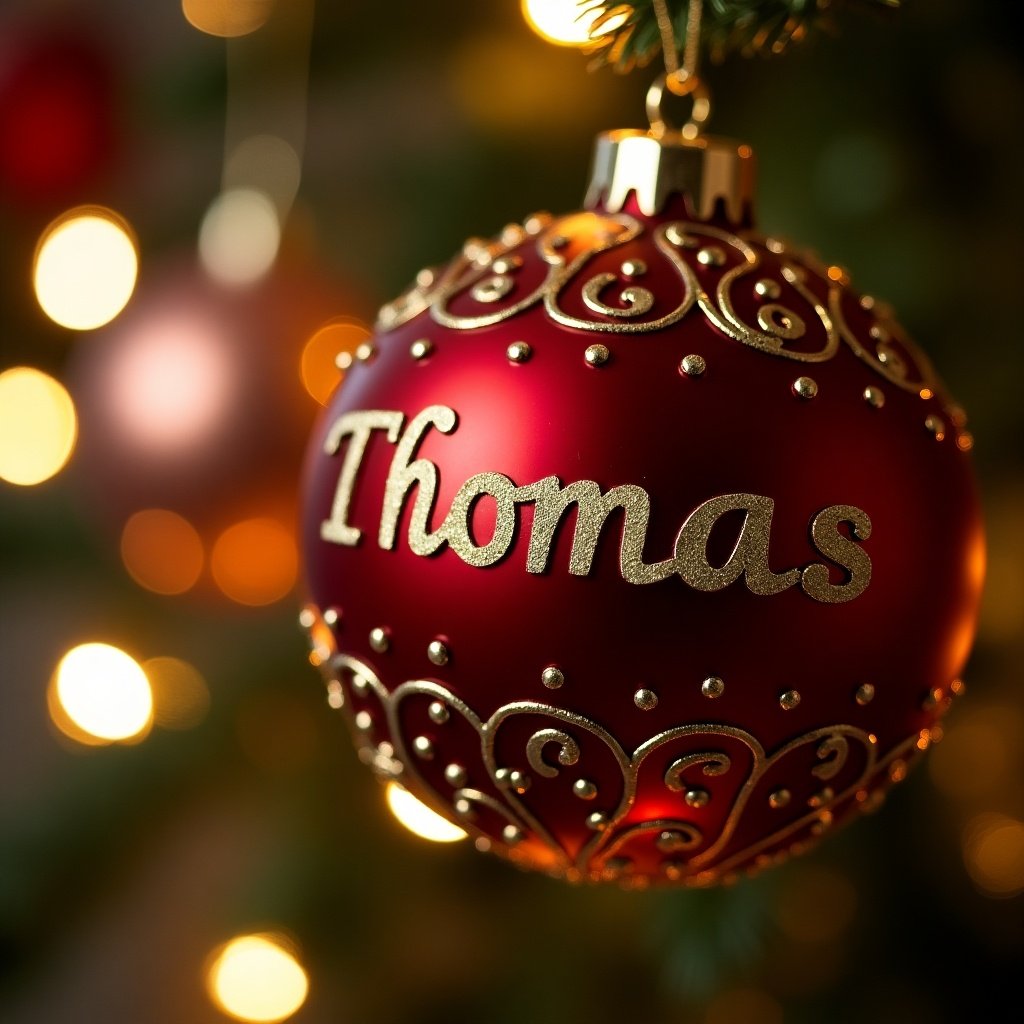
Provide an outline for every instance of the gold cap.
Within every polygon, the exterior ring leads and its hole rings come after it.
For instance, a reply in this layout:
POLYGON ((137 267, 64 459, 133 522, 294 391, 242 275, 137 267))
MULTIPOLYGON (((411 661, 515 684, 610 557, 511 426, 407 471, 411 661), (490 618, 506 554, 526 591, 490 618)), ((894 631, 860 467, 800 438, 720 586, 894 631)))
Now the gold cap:
POLYGON ((592 209, 600 205, 609 212, 621 212, 631 191, 642 213, 647 216, 659 214, 672 194, 686 195, 693 215, 702 219, 711 219, 719 200, 723 201, 726 215, 733 224, 749 224, 752 219, 755 166, 754 155, 750 146, 716 136, 700 136, 691 139, 674 132, 656 137, 652 132, 626 129, 604 133, 597 137, 590 183, 584 205, 592 209))

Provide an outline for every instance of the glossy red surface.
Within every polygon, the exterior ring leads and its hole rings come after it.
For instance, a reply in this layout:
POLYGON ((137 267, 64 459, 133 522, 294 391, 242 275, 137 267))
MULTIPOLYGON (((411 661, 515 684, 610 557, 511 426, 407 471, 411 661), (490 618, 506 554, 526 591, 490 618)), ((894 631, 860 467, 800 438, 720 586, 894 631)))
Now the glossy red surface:
MULTIPOLYGON (((308 592, 315 607, 340 613, 328 646, 356 659, 379 678, 381 689, 354 690, 350 668, 327 659, 324 669, 342 686, 347 712, 367 711, 371 725, 355 732, 370 759, 393 746, 402 784, 515 860, 577 877, 706 882, 786 856, 877 797, 928 737, 970 649, 985 556, 967 441, 948 402, 896 385, 843 341, 827 361, 801 363, 730 338, 696 307, 668 328, 629 335, 563 325, 540 302, 491 326, 463 329, 441 326, 427 310, 376 338, 376 357, 353 366, 314 433, 307 458, 303 531, 308 592), (359 472, 347 522, 364 532, 354 548, 322 540, 345 452, 324 454, 324 434, 342 414, 355 410, 398 410, 408 419, 434 403, 454 409, 459 419, 452 433, 427 432, 417 454, 438 466, 439 481, 431 528, 437 529, 459 487, 474 473, 500 472, 520 486, 546 477, 643 486, 652 500, 645 561, 669 559, 681 522, 708 498, 742 491, 775 501, 768 560, 774 572, 825 561, 810 542, 810 520, 827 505, 855 505, 871 518, 872 581, 861 596, 842 604, 817 603, 797 586, 773 596, 755 596, 741 579, 717 592, 696 591, 677 576, 644 586, 625 582, 618 566, 622 512, 608 517, 588 576, 568 573, 575 511, 566 514, 545 574, 524 569, 534 506, 519 505, 513 543, 498 564, 474 568, 446 546, 428 558, 412 553, 407 538, 415 489, 406 500, 393 551, 376 542, 385 485, 395 446, 374 430, 359 472), (430 694, 389 695, 409 680, 432 680, 455 699, 443 724, 430 719, 430 694), (558 729, 579 746, 578 757, 554 740, 541 749, 541 773, 525 751, 543 729, 558 729), (494 771, 505 766, 530 776, 529 790, 517 795, 494 771), (442 668, 427 660, 427 646, 441 637, 452 655, 442 668), (589 366, 583 351, 597 342, 612 352, 606 366, 589 366), (791 388, 801 374, 814 377, 818 396, 801 400, 791 388), (687 354, 703 356, 707 372, 691 378, 678 369, 687 354), (531 345, 529 361, 511 363, 505 349, 518 340, 531 345), (388 630, 390 648, 377 654, 367 639, 375 626, 388 630), (564 686, 548 690, 540 676, 549 664, 564 672, 564 686), (633 694, 643 686, 658 695, 654 710, 638 709, 633 694), (708 676, 724 680, 725 694, 713 701, 701 693, 708 676), (470 798, 469 814, 453 809, 467 787, 495 803, 470 798), (682 757, 681 791, 666 785, 666 771, 682 757), (578 778, 594 783, 598 795, 583 800, 571 789, 578 778), (409 346, 422 338, 434 346, 426 359, 412 359, 409 346), (800 692, 799 706, 784 711, 778 698, 789 689, 800 692), (862 395, 869 386, 884 393, 884 407, 872 408, 862 395), (431 757, 418 757, 411 745, 417 735, 430 739, 431 757), (448 764, 465 767, 461 788, 444 777, 448 764), (615 827, 596 831, 586 818, 598 811, 615 827), (787 806, 771 808, 768 794, 787 789, 787 806), (929 414, 941 418, 941 441, 924 424, 929 414), (875 688, 870 704, 854 700, 865 682, 875 688), (521 834, 502 835, 511 820, 521 834)), ((600 271, 617 275, 601 296, 613 306, 629 282, 651 290, 655 303, 640 321, 669 314, 686 293, 683 279, 652 237, 672 216, 643 220, 637 238, 590 257, 557 294, 560 309, 601 326, 622 321, 587 310, 582 285, 600 271), (632 283, 620 271, 625 260, 643 260, 647 270, 632 283)), ((784 275, 780 257, 758 245, 761 266, 732 287, 737 316, 756 327, 761 305, 752 284, 765 277, 781 283, 779 302, 804 318, 808 331, 785 348, 808 353, 825 347, 828 332, 784 275)), ((512 291, 497 303, 481 304, 464 287, 447 306, 463 317, 512 305, 543 280, 545 269, 531 236, 512 248, 521 261, 512 291)), ((738 251, 689 225, 699 245, 682 253, 704 291, 713 297, 724 273, 739 263, 738 251), (694 252, 712 243, 726 250, 723 266, 702 265, 694 252)), ((569 257, 585 249, 608 219, 598 212, 555 225, 570 238, 569 257)), ((875 317, 848 291, 841 300, 850 329, 868 345, 875 317)), ((741 521, 736 515, 715 527, 709 555, 725 561, 741 521)), ((492 536, 495 502, 478 501, 473 534, 481 544, 492 536)), ((813 297, 827 304, 829 278, 787 253, 788 265, 804 266, 813 297)), ((922 366, 911 348, 899 349, 911 375, 922 366)), ((378 756, 377 767, 394 773, 396 760, 378 756)))

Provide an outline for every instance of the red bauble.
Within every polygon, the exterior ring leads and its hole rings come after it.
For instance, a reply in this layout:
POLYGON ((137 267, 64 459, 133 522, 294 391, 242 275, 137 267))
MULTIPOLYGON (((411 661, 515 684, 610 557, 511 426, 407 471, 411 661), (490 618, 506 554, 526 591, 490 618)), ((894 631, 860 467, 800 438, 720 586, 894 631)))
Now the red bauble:
POLYGON ((936 722, 955 694, 973 633, 984 555, 963 413, 950 404, 927 362, 878 304, 849 290, 844 273, 750 230, 750 151, 712 140, 666 143, 636 132, 603 139, 586 212, 508 227, 496 241, 477 241, 387 309, 314 434, 307 463, 304 540, 312 638, 336 705, 343 707, 365 760, 497 851, 524 865, 573 878, 704 884, 777 862, 877 801, 931 740, 936 722))

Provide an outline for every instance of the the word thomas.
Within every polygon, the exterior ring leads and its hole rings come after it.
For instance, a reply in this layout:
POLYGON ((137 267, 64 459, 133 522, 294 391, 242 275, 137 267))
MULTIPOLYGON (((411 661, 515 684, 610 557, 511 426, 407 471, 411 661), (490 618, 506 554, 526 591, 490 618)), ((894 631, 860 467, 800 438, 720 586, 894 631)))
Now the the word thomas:
POLYGON ((603 491, 595 481, 584 480, 562 485, 557 475, 519 486, 500 472, 481 472, 464 481, 439 527, 432 531, 430 519, 438 487, 439 468, 416 452, 429 429, 451 434, 459 422, 455 410, 443 405, 431 405, 405 423, 404 413, 387 409, 346 412, 331 425, 324 442, 324 452, 335 457, 348 439, 329 518, 322 523, 320 533, 323 540, 351 547, 361 542, 362 530, 348 521, 351 497, 372 431, 383 431, 395 448, 382 499, 377 543, 390 551, 396 546, 398 525, 412 489, 417 488, 406 541, 415 554, 428 557, 446 544, 466 563, 480 568, 494 564, 508 552, 516 532, 519 505, 533 503, 534 513, 528 542, 526 572, 537 574, 548 570, 556 530, 571 505, 578 507, 568 567, 572 575, 585 576, 590 572, 601 533, 612 510, 624 510, 619 561, 622 578, 633 585, 652 584, 676 574, 698 591, 715 592, 742 578, 750 591, 758 595, 775 595, 798 584, 809 597, 826 604, 851 601, 863 592, 871 580, 871 560, 859 543, 871 537, 871 521, 865 512, 851 505, 832 505, 812 516, 810 538, 818 554, 846 571, 845 582, 832 584, 828 566, 819 562, 777 573, 768 568, 768 552, 774 503, 771 498, 743 492, 712 497, 689 514, 678 531, 671 558, 648 564, 643 557, 651 506, 650 494, 639 485, 625 484, 603 491), (732 552, 722 566, 710 564, 706 547, 713 528, 722 515, 738 510, 745 513, 732 552), (473 507, 480 497, 491 497, 498 507, 493 535, 487 543, 477 544, 471 529, 473 507))

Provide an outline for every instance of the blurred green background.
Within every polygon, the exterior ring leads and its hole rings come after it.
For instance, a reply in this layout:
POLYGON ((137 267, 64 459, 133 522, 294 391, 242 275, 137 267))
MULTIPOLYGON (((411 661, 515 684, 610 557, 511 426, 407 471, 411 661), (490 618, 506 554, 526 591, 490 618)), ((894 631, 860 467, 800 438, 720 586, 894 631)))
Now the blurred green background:
MULTIPOLYGON (((349 343, 418 269, 534 210, 578 207, 595 132, 642 125, 644 92, 655 70, 588 74, 580 52, 547 44, 528 28, 517 0, 348 3, 255 0, 244 7, 267 24, 228 42, 190 25, 178 3, 5 0, 0 10, 0 368, 35 366, 64 383, 78 407, 79 443, 66 469, 35 487, 0 482, 0 1012, 7 1024, 225 1021, 205 988, 210 955, 235 934, 284 933, 311 984, 297 1023, 412 1024, 459 1021, 927 1024, 1019 1015, 1024 950, 1024 475, 1024 368, 1020 308, 1024 214, 1024 53, 1000 0, 928 0, 891 15, 833 3, 836 34, 820 33, 779 59, 732 59, 705 70, 715 98, 714 130, 751 142, 758 154, 760 226, 850 268, 856 287, 891 301, 969 413, 989 529, 990 563, 979 639, 943 741, 882 809, 803 860, 726 890, 640 893, 569 887, 475 854, 468 845, 432 846, 398 826, 328 706, 295 620, 302 599, 288 538, 302 436, 317 408, 299 378, 302 351, 318 325, 335 322, 349 343), (245 429, 193 437, 181 451, 134 456, 117 436, 117 366, 151 321, 190 314, 246 336, 221 366, 237 379, 245 429), (139 251, 138 285, 123 315, 95 331, 71 332, 44 316, 32 291, 33 258, 48 223, 81 203, 112 208, 131 225, 139 251), (65 651, 90 640, 118 645, 139 660, 174 657, 177 675, 156 693, 156 725, 139 743, 85 744, 54 722, 51 677, 65 651), (197 237, 220 190, 241 184, 265 187, 284 223, 273 269, 246 288, 212 287, 195 264, 197 237), (133 511, 173 506, 196 527, 203 569, 134 557, 123 527, 133 511), (260 179, 273 161, 231 162, 252 135, 280 138, 301 158, 301 186, 286 151, 273 182, 260 179), (224 534, 238 521, 263 534, 275 564, 240 564, 224 534), (273 433, 272 411, 290 427, 262 448, 252 439, 273 433)), ((202 0, 185 0, 194 20, 204 17, 202 0)))

